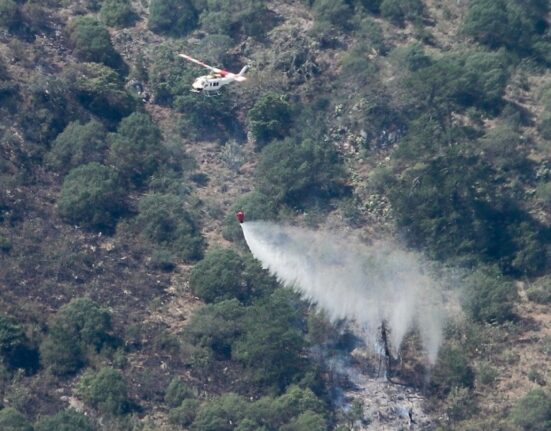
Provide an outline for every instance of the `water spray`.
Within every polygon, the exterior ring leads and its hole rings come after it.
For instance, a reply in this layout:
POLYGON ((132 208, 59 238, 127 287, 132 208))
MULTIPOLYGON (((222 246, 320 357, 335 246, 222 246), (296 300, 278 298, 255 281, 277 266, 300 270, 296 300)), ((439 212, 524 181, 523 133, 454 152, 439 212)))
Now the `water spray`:
POLYGON ((378 242, 369 246, 354 238, 323 232, 259 221, 244 223, 244 215, 241 211, 242 216, 236 215, 241 224, 245 239, 254 257, 283 284, 296 290, 306 299, 323 309, 333 321, 345 318, 354 321, 361 328, 367 343, 374 351, 382 350, 386 356, 397 356, 402 341, 407 332, 415 326, 418 328, 429 362, 434 363, 442 337, 443 319, 443 306, 439 283, 424 270, 424 262, 418 255, 407 251, 390 242, 378 242))

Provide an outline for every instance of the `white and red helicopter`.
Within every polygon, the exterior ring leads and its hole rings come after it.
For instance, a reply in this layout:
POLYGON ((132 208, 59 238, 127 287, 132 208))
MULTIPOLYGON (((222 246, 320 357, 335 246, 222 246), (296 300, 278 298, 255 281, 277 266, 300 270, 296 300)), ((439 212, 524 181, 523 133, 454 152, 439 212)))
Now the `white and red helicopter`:
POLYGON ((211 73, 196 78, 192 85, 192 92, 205 92, 205 94, 218 92, 222 86, 235 82, 241 82, 246 80, 245 74, 248 69, 248 66, 244 66, 239 73, 236 74, 231 72, 208 65, 192 57, 185 54, 177 54, 182 58, 200 65, 210 70, 211 73))

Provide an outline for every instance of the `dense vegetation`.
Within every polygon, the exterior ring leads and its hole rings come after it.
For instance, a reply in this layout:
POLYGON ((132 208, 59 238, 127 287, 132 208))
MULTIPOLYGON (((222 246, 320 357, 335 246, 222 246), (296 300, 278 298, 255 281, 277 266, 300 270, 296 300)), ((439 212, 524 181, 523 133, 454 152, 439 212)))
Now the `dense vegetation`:
POLYGON ((359 404, 340 410, 333 392, 341 377, 323 352, 352 350, 339 323, 331 323, 267 273, 243 246, 243 235, 232 214, 239 207, 249 219, 285 220, 314 227, 330 225, 395 236, 436 262, 440 271, 453 274, 461 317, 450 318, 436 363, 431 367, 421 357, 417 333, 409 333, 400 351, 404 366, 393 377, 424 392, 442 429, 543 430, 551 426, 549 383, 551 336, 540 318, 551 301, 550 265, 551 153, 551 53, 550 6, 546 0, 483 0, 432 2, 420 0, 318 0, 283 2, 258 0, 96 0, 68 1, 0 0, 0 425, 0 429, 36 431, 182 429, 216 431, 350 429, 368 419, 359 404), (190 82, 203 71, 175 54, 184 51, 232 71, 249 62, 253 66, 246 84, 226 89, 216 98, 189 93, 190 82))

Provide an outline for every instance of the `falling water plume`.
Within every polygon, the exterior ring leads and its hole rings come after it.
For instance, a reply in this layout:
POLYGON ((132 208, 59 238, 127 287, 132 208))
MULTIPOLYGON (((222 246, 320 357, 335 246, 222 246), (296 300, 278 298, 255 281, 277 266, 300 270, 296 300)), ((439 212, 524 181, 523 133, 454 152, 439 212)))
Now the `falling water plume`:
POLYGON ((425 271, 422 259, 390 242, 378 242, 369 246, 354 238, 339 236, 332 233, 280 225, 268 222, 257 221, 242 223, 244 237, 254 257, 284 284, 297 290, 305 298, 324 310, 332 320, 347 318, 356 322, 367 336, 366 343, 376 349, 378 328, 386 321, 390 329, 390 344, 395 355, 407 331, 416 325, 430 362, 434 363, 442 337, 443 317, 443 305, 438 282, 425 271))

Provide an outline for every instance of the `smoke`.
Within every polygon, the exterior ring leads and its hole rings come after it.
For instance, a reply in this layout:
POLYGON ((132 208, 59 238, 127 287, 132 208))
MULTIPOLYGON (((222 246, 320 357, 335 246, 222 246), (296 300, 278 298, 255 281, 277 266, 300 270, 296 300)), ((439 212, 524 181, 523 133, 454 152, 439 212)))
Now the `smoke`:
POLYGON ((408 252, 389 242, 381 242, 368 246, 353 238, 340 236, 326 232, 317 231, 257 221, 241 224, 244 236, 253 255, 284 284, 300 292, 302 296, 327 312, 331 320, 346 319, 353 320, 361 327, 368 345, 377 350, 380 323, 386 321, 390 329, 390 342, 395 356, 406 332, 416 324, 430 363, 434 363, 442 337, 443 319, 443 302, 439 283, 425 271, 423 262, 416 254, 408 252))

